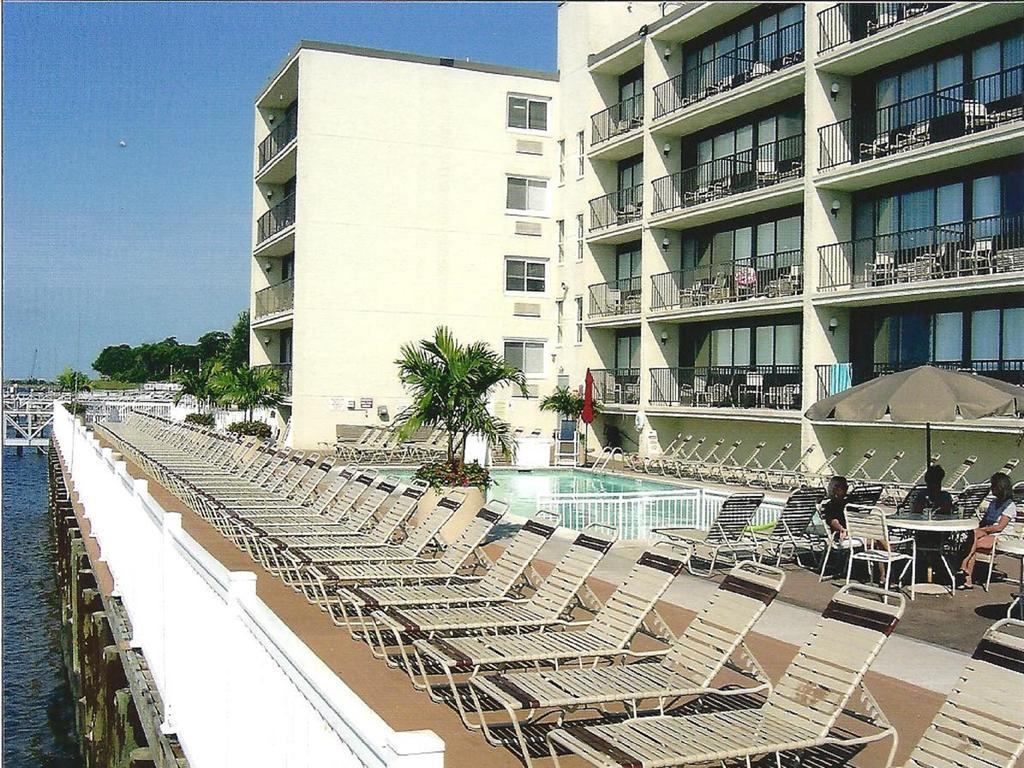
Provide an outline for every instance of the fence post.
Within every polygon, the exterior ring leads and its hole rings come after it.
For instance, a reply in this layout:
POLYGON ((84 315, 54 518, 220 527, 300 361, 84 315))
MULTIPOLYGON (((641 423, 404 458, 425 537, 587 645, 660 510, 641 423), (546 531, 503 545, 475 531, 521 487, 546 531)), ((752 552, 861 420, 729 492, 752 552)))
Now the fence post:
POLYGON ((174 679, 173 638, 172 634, 176 619, 172 597, 174 582, 168 575, 169 565, 174 557, 174 542, 180 536, 182 529, 181 514, 176 512, 164 512, 162 516, 162 537, 160 579, 160 594, 162 601, 162 618, 163 682, 162 699, 164 707, 161 731, 166 734, 175 732, 173 713, 175 689, 174 679))
POLYGON ((387 760, 387 768, 443 768, 445 746, 444 741, 432 731, 426 730, 393 733, 387 742, 387 749, 391 754, 387 760))
MULTIPOLYGON (((231 571, 228 575, 228 585, 226 597, 226 608, 231 628, 229 637, 221 638, 231 659, 227 664, 224 706, 225 710, 224 767, 229 768, 234 765, 246 765, 247 752, 244 740, 240 741, 242 748, 236 751, 230 735, 243 730, 238 727, 232 721, 239 708, 236 704, 245 693, 251 678, 251 669, 247 669, 245 660, 232 650, 237 639, 241 639, 246 631, 242 623, 242 603, 256 598, 257 574, 249 571, 231 571)), ((238 643, 237 647, 242 648, 242 644, 238 643)))

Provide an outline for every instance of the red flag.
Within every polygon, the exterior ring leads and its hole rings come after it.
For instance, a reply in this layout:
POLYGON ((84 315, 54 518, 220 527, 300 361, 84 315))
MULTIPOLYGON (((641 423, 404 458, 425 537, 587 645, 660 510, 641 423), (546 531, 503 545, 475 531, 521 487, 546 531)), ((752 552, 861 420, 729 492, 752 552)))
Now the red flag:
POLYGON ((584 404, 581 416, 581 420, 588 425, 592 423, 594 419, 593 400, 593 387, 594 381, 590 370, 588 367, 585 378, 584 399, 584 404))

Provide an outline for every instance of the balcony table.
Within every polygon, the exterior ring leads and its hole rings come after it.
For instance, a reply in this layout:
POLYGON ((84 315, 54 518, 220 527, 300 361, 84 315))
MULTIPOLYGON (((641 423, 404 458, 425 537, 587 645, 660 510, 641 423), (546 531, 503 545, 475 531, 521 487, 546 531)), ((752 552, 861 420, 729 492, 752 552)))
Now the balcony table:
MULTIPOLYGON (((910 531, 918 542, 917 551, 933 555, 937 554, 946 571, 951 583, 949 590, 951 598, 955 593, 955 578, 943 548, 944 539, 959 534, 963 534, 972 531, 978 527, 978 520, 976 516, 963 517, 952 515, 927 515, 908 513, 887 516, 888 527, 910 531)), ((948 590, 945 586, 933 583, 929 582, 915 586, 915 591, 922 594, 943 594, 948 590)))

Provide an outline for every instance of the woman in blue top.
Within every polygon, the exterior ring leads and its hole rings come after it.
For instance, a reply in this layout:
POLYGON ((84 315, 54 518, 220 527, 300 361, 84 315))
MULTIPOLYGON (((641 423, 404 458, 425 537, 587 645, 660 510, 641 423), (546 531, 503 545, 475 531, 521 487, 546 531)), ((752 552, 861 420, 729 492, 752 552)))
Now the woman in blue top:
POLYGON ((991 492, 994 498, 989 504, 977 528, 973 533, 973 540, 961 567, 964 583, 957 589, 973 589, 973 572, 978 553, 991 554, 997 539, 997 534, 1011 534, 1016 516, 1016 508, 1012 496, 1012 482, 1007 474, 999 472, 991 476, 991 492))

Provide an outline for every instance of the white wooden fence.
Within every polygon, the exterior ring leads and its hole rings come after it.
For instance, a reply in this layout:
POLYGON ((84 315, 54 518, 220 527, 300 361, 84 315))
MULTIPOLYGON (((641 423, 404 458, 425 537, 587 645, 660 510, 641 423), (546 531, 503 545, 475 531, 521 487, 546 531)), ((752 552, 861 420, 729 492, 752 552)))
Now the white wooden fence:
POLYGON ((397 732, 345 685, 256 595, 256 574, 228 571, 182 529, 180 514, 165 511, 148 492, 147 481, 131 478, 122 461, 115 461, 109 449, 103 449, 82 423, 55 402, 53 429, 59 448, 102 554, 132 624, 132 646, 142 649, 164 702, 164 729, 177 734, 192 768, 315 766, 366 766, 370 768, 442 768, 445 744, 431 731, 397 732))

